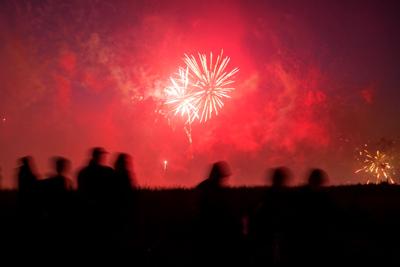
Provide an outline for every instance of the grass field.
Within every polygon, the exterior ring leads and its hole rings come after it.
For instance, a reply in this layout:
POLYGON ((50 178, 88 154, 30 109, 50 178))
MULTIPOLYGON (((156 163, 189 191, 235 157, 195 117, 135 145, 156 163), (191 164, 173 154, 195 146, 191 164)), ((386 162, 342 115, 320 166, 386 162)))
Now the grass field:
MULTIPOLYGON (((9 253, 14 252, 42 260, 51 259, 54 255, 56 261, 76 259, 77 255, 84 256, 91 261, 106 258, 113 261, 124 259, 131 263, 148 266, 181 265, 179 266, 196 265, 199 261, 196 253, 199 248, 195 243, 194 226, 199 215, 198 198, 195 191, 187 189, 143 189, 137 191, 130 200, 122 205, 110 201, 97 207, 91 206, 84 202, 77 193, 70 193, 62 206, 49 205, 41 200, 31 202, 28 209, 20 207, 17 191, 4 191, 0 193, 0 225, 2 234, 1 251, 9 253)), ((334 207, 329 209, 329 225, 319 225, 319 232, 323 231, 330 237, 322 240, 320 245, 330 251, 331 257, 341 263, 400 263, 397 254, 400 244, 400 187, 393 185, 356 185, 348 186, 328 187, 322 190, 334 207)), ((246 221, 257 209, 268 193, 267 188, 261 187, 228 188, 224 193, 224 198, 232 215, 242 223, 241 259, 247 264, 262 265, 257 259, 251 262, 253 247, 247 237, 246 221)), ((300 212, 287 223, 294 231, 301 232, 306 231, 299 222, 308 214, 300 212)), ((292 188, 288 194, 289 200, 301 188, 292 188)), ((209 246, 204 242, 201 246, 209 246)))

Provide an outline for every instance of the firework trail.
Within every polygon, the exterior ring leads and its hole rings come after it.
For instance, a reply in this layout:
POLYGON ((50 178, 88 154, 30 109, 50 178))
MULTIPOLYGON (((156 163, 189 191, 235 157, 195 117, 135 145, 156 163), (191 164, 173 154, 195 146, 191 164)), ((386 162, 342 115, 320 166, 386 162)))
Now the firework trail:
POLYGON ((168 161, 166 160, 164 160, 163 163, 163 171, 166 172, 167 170, 168 165, 168 161))

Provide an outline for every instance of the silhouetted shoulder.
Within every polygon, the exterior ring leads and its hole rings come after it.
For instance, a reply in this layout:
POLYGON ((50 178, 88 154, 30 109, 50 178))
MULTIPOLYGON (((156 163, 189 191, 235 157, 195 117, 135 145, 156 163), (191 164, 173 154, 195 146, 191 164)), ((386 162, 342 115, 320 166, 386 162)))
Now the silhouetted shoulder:
POLYGON ((78 190, 82 191, 86 190, 87 185, 89 177, 90 177, 90 167, 87 166, 87 167, 82 168, 78 173, 77 179, 78 185, 78 190))
POLYGON ((112 176, 114 173, 114 169, 110 167, 106 166, 102 166, 103 170, 105 173, 106 174, 112 176))
POLYGON ((211 184, 212 186, 212 181, 211 183, 210 179, 205 179, 196 186, 195 189, 199 190, 203 190, 209 188, 210 188, 211 184))

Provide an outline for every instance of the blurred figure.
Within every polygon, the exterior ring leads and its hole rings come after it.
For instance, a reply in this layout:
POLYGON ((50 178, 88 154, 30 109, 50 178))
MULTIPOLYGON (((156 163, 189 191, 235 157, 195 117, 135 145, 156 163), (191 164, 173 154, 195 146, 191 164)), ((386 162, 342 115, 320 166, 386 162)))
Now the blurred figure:
POLYGON ((78 191, 82 201, 79 210, 83 219, 79 225, 77 234, 82 241, 77 247, 78 253, 82 257, 86 259, 96 258, 100 261, 105 256, 115 247, 116 247, 112 240, 114 226, 115 204, 116 204, 113 186, 114 172, 112 168, 105 165, 107 152, 101 147, 96 147, 91 150, 91 157, 88 166, 84 167, 78 174, 78 191))
POLYGON ((96 201, 103 197, 107 193, 113 177, 113 169, 105 165, 106 157, 107 153, 104 148, 100 147, 96 147, 92 149, 91 158, 88 165, 81 170, 78 175, 78 188, 79 192, 87 196, 92 200, 96 201))
POLYGON ((220 161, 213 164, 211 171, 207 179, 200 183, 196 188, 198 194, 199 204, 199 211, 198 224, 196 230, 196 250, 198 263, 201 265, 213 263, 217 265, 224 264, 238 263, 240 253, 241 229, 240 217, 234 213, 228 201, 225 186, 228 179, 232 174, 231 170, 227 162, 220 161))
POLYGON ((33 159, 31 156, 26 156, 20 159, 20 166, 18 172, 18 188, 20 193, 26 193, 33 192, 37 182, 38 178, 35 172, 34 164, 33 159))
POLYGON ((38 181, 38 201, 39 199, 38 206, 40 209, 40 223, 37 229, 40 233, 40 237, 42 245, 41 248, 54 258, 61 258, 68 248, 70 242, 72 242, 72 236, 73 232, 70 228, 73 222, 71 218, 72 211, 71 207, 72 197, 69 193, 72 189, 72 182, 68 177, 71 167, 71 162, 67 159, 59 156, 52 158, 52 162, 54 170, 54 175, 46 179, 38 181))
POLYGON ((45 216, 56 217, 60 217, 66 212, 66 208, 68 204, 68 192, 72 190, 72 182, 67 176, 70 170, 71 164, 69 160, 65 158, 61 157, 54 157, 52 160, 54 171, 54 175, 48 178, 37 182, 37 189, 40 194, 38 194, 38 198, 41 209, 45 216))
POLYGON ((251 216, 250 221, 249 237, 250 243, 251 260, 254 265, 261 266, 270 265, 275 266, 288 264, 290 255, 289 250, 291 240, 292 224, 295 217, 295 207, 292 193, 287 187, 292 175, 291 171, 286 167, 277 167, 267 174, 267 179, 271 179, 271 187, 267 190, 263 201, 251 216))
POLYGON ((328 176, 326 172, 324 170, 316 168, 317 169, 312 169, 308 178, 308 186, 312 189, 316 190, 321 187, 327 185, 328 181, 328 176))
POLYGON ((120 256, 124 255, 129 257, 132 253, 131 249, 125 244, 129 244, 136 236, 137 230, 136 225, 137 217, 136 194, 136 188, 137 186, 133 169, 133 163, 132 158, 129 154, 123 153, 119 153, 114 163, 114 175, 112 183, 110 186, 110 203, 112 204, 112 208, 109 213, 112 219, 109 224, 109 226, 112 232, 112 239, 113 246, 120 256))
POLYGON ((297 223, 301 226, 301 231, 298 231, 298 240, 300 241, 297 245, 299 248, 297 258, 303 264, 318 264, 318 265, 326 263, 326 259, 334 260, 334 255, 330 255, 329 252, 337 250, 337 248, 332 240, 335 238, 335 232, 333 228, 336 212, 324 188, 328 181, 328 176, 324 170, 317 168, 315 168, 310 170, 307 180, 308 183, 300 190, 299 205, 299 209, 302 213, 297 223))
POLYGON ((30 258, 38 252, 37 246, 38 234, 38 228, 40 225, 40 213, 38 209, 37 186, 38 178, 35 169, 33 159, 31 156, 25 156, 18 161, 20 165, 17 171, 18 195, 18 207, 19 215, 17 223, 17 237, 18 249, 24 252, 26 256, 30 258))
POLYGON ((228 179, 231 175, 231 171, 230 167, 227 162, 223 161, 218 161, 213 164, 208 178, 201 182, 196 188, 200 190, 206 190, 204 191, 215 189, 222 188, 225 186, 228 179))
POLYGON ((54 157, 52 160, 55 173, 55 175, 46 179, 46 180, 41 181, 45 191, 54 194, 63 194, 68 191, 72 190, 72 182, 67 176, 70 171, 71 167, 71 163, 68 159, 61 157, 54 157))
POLYGON ((137 187, 134 174, 133 171, 132 163, 132 159, 130 155, 125 153, 120 153, 117 157, 117 158, 114 165, 114 173, 115 171, 114 183, 116 186, 117 191, 124 194, 125 193, 129 193, 134 189, 137 187))
POLYGON ((274 190, 285 188, 288 184, 292 177, 292 174, 289 168, 282 166, 284 167, 279 167, 272 170, 272 176, 271 174, 272 180, 272 189, 276 189, 274 190))

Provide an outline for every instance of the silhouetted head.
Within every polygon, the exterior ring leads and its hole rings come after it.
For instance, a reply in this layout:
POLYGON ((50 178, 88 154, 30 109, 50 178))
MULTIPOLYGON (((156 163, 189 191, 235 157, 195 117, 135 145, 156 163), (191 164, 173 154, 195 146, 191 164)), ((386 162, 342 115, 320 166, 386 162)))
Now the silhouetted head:
POLYGON ((20 165, 27 168, 31 168, 33 164, 33 158, 30 156, 27 156, 20 158, 20 165))
POLYGON ((131 156, 128 154, 124 153, 120 153, 117 157, 117 158, 114 164, 114 169, 117 171, 128 171, 131 169, 132 161, 131 156))
POLYGON ((55 157, 54 159, 53 157, 54 167, 57 174, 58 175, 64 175, 69 172, 70 166, 70 161, 67 159, 63 157, 55 157))
POLYGON ((35 166, 34 161, 32 156, 25 156, 21 158, 20 159, 20 167, 26 171, 28 171, 32 173, 35 173, 35 166))
POLYGON ((31 156, 25 156, 19 159, 19 161, 20 167, 19 165, 20 171, 22 171, 26 174, 28 174, 36 176, 36 169, 33 157, 31 156))
POLYGON ((326 185, 328 182, 328 176, 326 172, 324 170, 316 168, 311 170, 308 180, 308 184, 310 187, 317 188, 326 185))
POLYGON ((272 181, 272 187, 279 188, 287 186, 288 183, 291 178, 292 175, 290 169, 286 167, 282 166, 280 167, 274 168, 272 171, 271 179, 272 181))
POLYGON ((100 147, 96 147, 92 149, 92 154, 91 152, 92 157, 91 162, 92 163, 96 164, 101 165, 105 163, 105 160, 107 152, 104 148, 100 147))
POLYGON ((225 161, 218 161, 213 164, 211 170, 209 177, 210 180, 212 180, 217 184, 223 186, 226 181, 232 174, 229 164, 225 161))

